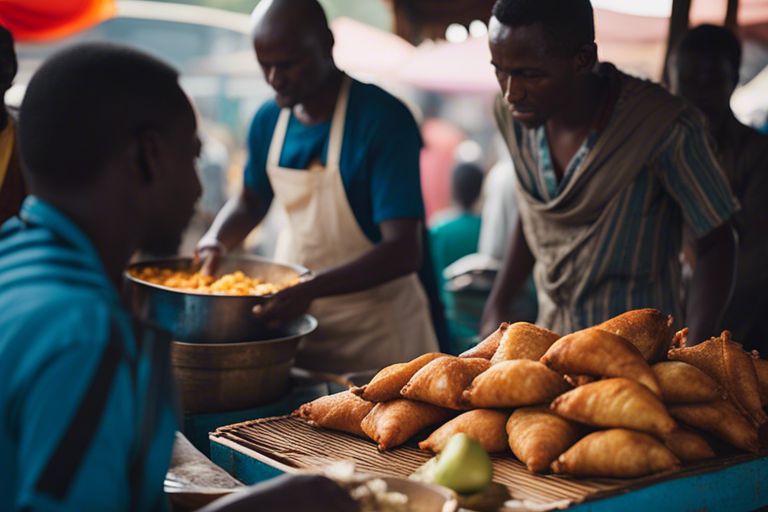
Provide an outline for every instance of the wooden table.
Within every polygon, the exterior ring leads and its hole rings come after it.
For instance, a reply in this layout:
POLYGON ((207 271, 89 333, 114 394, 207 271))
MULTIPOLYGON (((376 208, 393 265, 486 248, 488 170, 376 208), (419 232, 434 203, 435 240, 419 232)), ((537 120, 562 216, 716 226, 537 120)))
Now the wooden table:
MULTIPOLYGON (((494 467, 494 480, 507 486, 518 505, 513 510, 551 510, 567 508, 578 511, 717 510, 751 510, 768 505, 768 457, 746 454, 717 459, 678 470, 635 480, 597 479, 579 479, 561 476, 532 474, 510 454, 492 456, 494 467)), ((432 456, 410 444, 385 453, 378 452, 374 443, 348 434, 316 429, 295 418, 283 416, 250 421, 219 428, 210 435, 212 460, 243 482, 254 483, 285 473, 321 468, 342 460, 354 460, 358 471, 376 475, 406 477, 432 456)))

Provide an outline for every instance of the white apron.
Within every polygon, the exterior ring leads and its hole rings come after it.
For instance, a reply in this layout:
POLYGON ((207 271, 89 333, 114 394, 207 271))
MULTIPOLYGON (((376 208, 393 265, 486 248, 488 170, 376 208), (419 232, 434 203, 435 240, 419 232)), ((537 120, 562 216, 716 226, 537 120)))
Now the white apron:
MULTIPOLYGON (((309 310, 319 321, 318 329, 306 340, 297 357, 296 366, 315 370, 340 373, 378 369, 393 363, 404 362, 424 353, 439 350, 430 319, 427 299, 416 275, 412 273, 368 290, 315 300, 309 310)), ((286 209, 288 224, 277 241, 276 260, 303 265, 316 271, 344 264, 359 257, 374 247, 359 226, 346 197, 339 166, 350 84, 350 78, 344 77, 331 124, 326 166, 317 170, 300 170, 280 167, 279 162, 291 113, 290 109, 282 109, 273 134, 266 167, 275 198, 286 209)))

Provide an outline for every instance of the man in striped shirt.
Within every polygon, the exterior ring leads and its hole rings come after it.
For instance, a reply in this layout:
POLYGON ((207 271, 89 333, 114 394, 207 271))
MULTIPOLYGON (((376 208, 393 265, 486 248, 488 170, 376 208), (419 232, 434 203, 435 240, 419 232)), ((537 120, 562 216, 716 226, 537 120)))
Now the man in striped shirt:
POLYGON ((496 119, 515 162, 520 220, 515 228, 503 268, 486 305, 483 326, 488 331, 498 325, 509 299, 532 270, 538 290, 540 324, 563 334, 593 325, 632 308, 654 307, 674 315, 677 326, 689 325, 691 341, 698 342, 716 334, 731 291, 736 248, 730 218, 738 206, 710 146, 701 116, 659 86, 627 76, 609 64, 597 64, 592 7, 588 0, 497 0, 489 27, 492 58, 503 94, 497 103, 496 119), (681 297, 681 252, 683 224, 694 234, 698 263, 686 305, 681 297))

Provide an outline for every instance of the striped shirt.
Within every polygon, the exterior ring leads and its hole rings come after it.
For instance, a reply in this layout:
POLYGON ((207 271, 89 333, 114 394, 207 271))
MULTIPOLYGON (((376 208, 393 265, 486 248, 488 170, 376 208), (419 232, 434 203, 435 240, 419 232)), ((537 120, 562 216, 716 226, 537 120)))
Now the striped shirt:
MULTIPOLYGON (((728 220, 738 208, 726 178, 719 166, 700 116, 688 108, 684 108, 648 154, 634 179, 602 206, 590 222, 575 223, 547 221, 543 228, 524 224, 538 221, 540 213, 536 209, 555 205, 566 189, 577 197, 582 183, 572 181, 583 178, 585 162, 598 141, 611 133, 591 133, 572 159, 559 182, 556 177, 544 127, 529 131, 524 141, 511 145, 520 187, 534 206, 523 220, 526 235, 537 262, 534 270, 540 303, 540 323, 563 334, 588 327, 631 309, 652 307, 673 315, 678 326, 684 323, 680 254, 682 246, 682 230, 684 223, 698 239, 728 220), (535 231, 543 237, 537 240, 530 239, 535 231), (515 154, 515 147, 522 147, 521 153, 515 154)), ((599 171, 617 175, 626 169, 603 167, 599 171)), ((503 132, 506 113, 498 106, 497 112, 503 132)), ((638 134, 620 146, 620 152, 635 143, 638 134)), ((625 76, 630 86, 647 87, 635 79, 625 76)), ((623 103, 621 96, 613 116, 623 103)))

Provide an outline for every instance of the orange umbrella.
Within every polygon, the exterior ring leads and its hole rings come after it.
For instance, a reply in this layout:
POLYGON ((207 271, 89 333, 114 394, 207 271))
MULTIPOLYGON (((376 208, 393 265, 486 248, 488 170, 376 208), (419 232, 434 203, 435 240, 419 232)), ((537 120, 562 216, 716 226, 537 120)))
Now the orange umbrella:
POLYGON ((27 42, 40 42, 64 37, 92 26, 111 17, 115 14, 115 0, 0 0, 0 23, 12 32, 16 41, 27 42))

